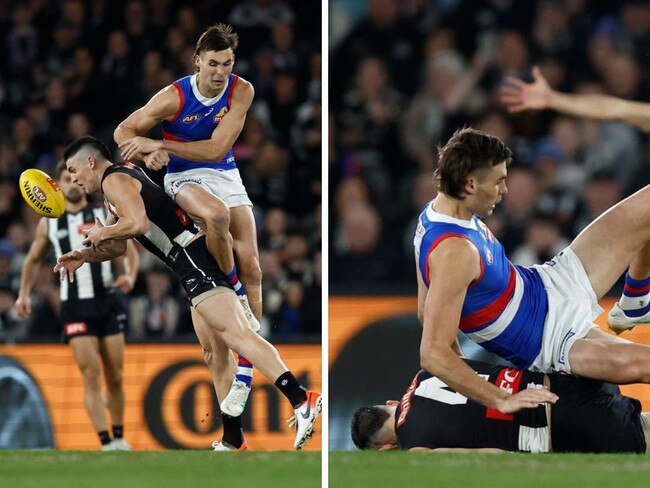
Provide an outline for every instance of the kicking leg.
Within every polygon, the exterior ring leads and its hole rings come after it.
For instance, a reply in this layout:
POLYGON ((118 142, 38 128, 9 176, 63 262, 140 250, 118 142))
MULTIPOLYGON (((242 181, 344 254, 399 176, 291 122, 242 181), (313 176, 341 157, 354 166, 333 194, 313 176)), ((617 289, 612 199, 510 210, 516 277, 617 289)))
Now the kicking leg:
POLYGON ((102 445, 110 444, 111 438, 108 432, 108 428, 104 402, 101 387, 101 364, 99 350, 99 342, 97 337, 93 336, 79 336, 71 339, 70 343, 72 350, 74 359, 82 375, 84 391, 84 403, 93 427, 98 434, 102 445))

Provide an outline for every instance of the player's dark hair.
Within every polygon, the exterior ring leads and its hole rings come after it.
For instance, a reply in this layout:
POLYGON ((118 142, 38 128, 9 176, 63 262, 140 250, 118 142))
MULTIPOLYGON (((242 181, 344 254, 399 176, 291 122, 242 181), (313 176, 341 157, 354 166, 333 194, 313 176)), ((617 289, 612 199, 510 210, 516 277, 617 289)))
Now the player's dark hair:
POLYGON ((453 198, 464 199, 464 188, 469 174, 480 169, 488 169, 504 162, 508 165, 512 162, 512 151, 499 139, 471 128, 463 128, 455 132, 444 147, 438 146, 438 165, 434 173, 434 180, 439 191, 453 198))
POLYGON ((351 434, 354 444, 360 449, 368 449, 373 436, 380 430, 390 415, 387 409, 374 406, 364 407, 357 410, 354 414, 351 423, 351 434))
POLYGON ((77 139, 69 145, 67 147, 64 153, 64 161, 66 161, 70 158, 75 156, 78 152, 87 147, 91 148, 94 152, 99 154, 104 160, 110 161, 111 155, 109 150, 106 145, 99 140, 91 136, 85 136, 77 139))
POLYGON ((199 55, 204 51, 221 51, 230 48, 235 51, 239 42, 239 36, 230 25, 223 23, 217 23, 206 30, 200 37, 196 44, 195 55, 199 55))

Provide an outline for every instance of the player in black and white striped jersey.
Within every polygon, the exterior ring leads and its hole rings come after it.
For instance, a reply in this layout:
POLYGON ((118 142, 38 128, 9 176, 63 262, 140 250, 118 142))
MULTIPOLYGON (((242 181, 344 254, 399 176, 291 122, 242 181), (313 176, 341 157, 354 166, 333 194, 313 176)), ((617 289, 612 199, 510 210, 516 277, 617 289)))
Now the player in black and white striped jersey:
MULTIPOLYGON (((231 350, 247 357, 283 393, 294 408, 294 422, 297 431, 294 448, 301 449, 313 433, 315 422, 322 408, 322 399, 319 393, 306 390, 284 364, 275 348, 252 330, 232 285, 207 247, 205 234, 199 230, 181 208, 137 166, 129 162, 115 166, 110 160, 110 153, 104 144, 92 137, 83 137, 74 142, 66 149, 64 157, 73 181, 89 193, 103 192, 110 212, 105 226, 99 224, 86 232, 85 244, 90 244, 90 248, 74 251, 59 258, 54 270, 61 273, 62 279, 73 277, 73 272, 85 263, 104 261, 124 252, 125 239, 135 238, 148 250, 157 256, 179 277, 191 303, 195 330, 204 349, 215 353, 224 363, 222 378, 218 378, 212 369, 218 396, 228 394, 234 375, 234 368, 227 369, 228 358, 232 362, 231 350)), ((241 434, 236 445, 223 438, 234 449, 246 449, 241 434)))
MULTIPOLYGON (((124 346, 125 342, 123 331, 126 321, 126 312, 115 289, 125 293, 131 291, 135 282, 138 264, 138 253, 133 243, 128 243, 126 257, 100 263, 89 263, 78 269, 72 282, 65 281, 61 283, 61 319, 64 325, 64 338, 70 344, 75 361, 81 371, 84 385, 84 402, 92 424, 99 436, 103 450, 129 450, 129 445, 123 440, 124 394, 122 377, 124 346), (107 405, 111 415, 113 437, 109 433, 101 384, 102 363, 107 387, 107 405), (116 265, 118 277, 114 279, 112 264, 116 265)), ((68 252, 83 247, 84 232, 94 226, 97 220, 106 220, 103 208, 96 208, 88 202, 85 193, 73 183, 63 161, 57 167, 55 176, 65 196, 67 210, 57 219, 42 218, 37 226, 35 238, 23 264, 20 290, 15 306, 19 316, 26 317, 32 312, 30 294, 35 281, 40 263, 52 247, 57 258, 68 252)))

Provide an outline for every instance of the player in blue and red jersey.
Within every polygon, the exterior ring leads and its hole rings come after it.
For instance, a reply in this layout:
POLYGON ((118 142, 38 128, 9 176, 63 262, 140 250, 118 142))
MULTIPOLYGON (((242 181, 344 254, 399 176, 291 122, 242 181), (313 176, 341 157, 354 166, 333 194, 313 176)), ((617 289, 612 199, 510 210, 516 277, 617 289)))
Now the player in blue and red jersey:
MULTIPOLYGON (((258 330, 262 312, 261 279, 255 225, 251 202, 242 183, 232 151, 232 146, 242 129, 255 92, 251 83, 232 73, 234 62, 234 52, 238 44, 238 36, 229 25, 217 24, 204 31, 197 43, 194 58, 197 72, 176 81, 153 96, 146 105, 133 113, 116 128, 114 136, 125 160, 142 159, 148 168, 158 170, 166 166, 165 190, 185 212, 205 229, 207 236, 207 246, 235 289, 252 328, 258 330), (164 141, 141 137, 158 124, 162 125, 164 141), (236 254, 239 270, 234 263, 236 254)), ((235 417, 241 415, 249 393, 253 370, 250 362, 240 356, 235 380, 227 397, 221 400, 222 411, 235 417)))
POLYGON ((472 129, 463 129, 455 133, 446 145, 439 150, 439 160, 435 175, 439 188, 438 196, 425 207, 420 216, 414 240, 418 283, 418 315, 424 327, 420 351, 422 367, 460 393, 486 406, 508 413, 535 407, 542 402, 555 402, 558 397, 547 390, 527 389, 511 396, 475 374, 457 355, 456 333, 459 329, 486 349, 510 361, 519 368, 542 372, 563 372, 614 383, 650 383, 650 347, 614 337, 600 330, 592 321, 603 311, 597 302, 612 286, 636 256, 650 246, 650 187, 645 188, 611 208, 592 223, 564 250, 547 263, 527 268, 512 265, 505 255, 503 247, 479 219, 490 215, 506 191, 507 166, 513 157, 510 149, 498 139, 472 129))

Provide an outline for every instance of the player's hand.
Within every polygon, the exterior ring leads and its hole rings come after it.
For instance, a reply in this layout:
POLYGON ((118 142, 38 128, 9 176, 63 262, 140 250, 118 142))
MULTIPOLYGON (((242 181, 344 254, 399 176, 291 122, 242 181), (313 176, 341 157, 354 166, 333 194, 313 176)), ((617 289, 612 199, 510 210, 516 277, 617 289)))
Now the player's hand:
POLYGON ((156 150, 144 156, 143 160, 147 168, 154 170, 159 170, 164 168, 170 161, 168 152, 161 149, 156 150))
POLYGON ((543 76, 539 67, 535 66, 532 71, 534 82, 530 83, 511 77, 507 77, 504 84, 499 91, 499 96, 500 100, 506 107, 509 112, 514 113, 526 110, 538 110, 548 108, 549 101, 552 91, 547 81, 543 76))
POLYGON ((150 153, 154 152, 162 147, 162 141, 150 139, 142 136, 137 136, 126 140, 118 146, 124 159, 125 160, 129 160, 137 156, 141 158, 150 153))
POLYGON ((84 264, 83 256, 80 251, 74 250, 59 257, 56 264, 53 269, 54 273, 59 273, 61 281, 64 281, 67 276, 70 283, 74 283, 74 272, 84 264))
POLYGON ((529 387, 500 401, 497 409, 503 413, 509 414, 514 413, 526 408, 535 408, 544 403, 556 403, 559 397, 555 394, 549 391, 546 387, 542 388, 535 388, 529 387))
POLYGON ((91 246, 94 251, 105 251, 101 248, 101 244, 106 240, 104 237, 104 227, 101 221, 97 217, 95 220, 95 226, 90 229, 83 231, 83 234, 85 238, 81 243, 85 246, 91 246))
POLYGON ((18 315, 22 318, 26 318, 30 315, 32 311, 32 307, 31 300, 29 296, 25 297, 19 295, 15 303, 15 309, 18 315))
POLYGON ((130 292, 134 288, 135 282, 134 278, 126 274, 122 274, 116 278, 112 284, 112 286, 120 291, 121 293, 126 294, 130 292))

